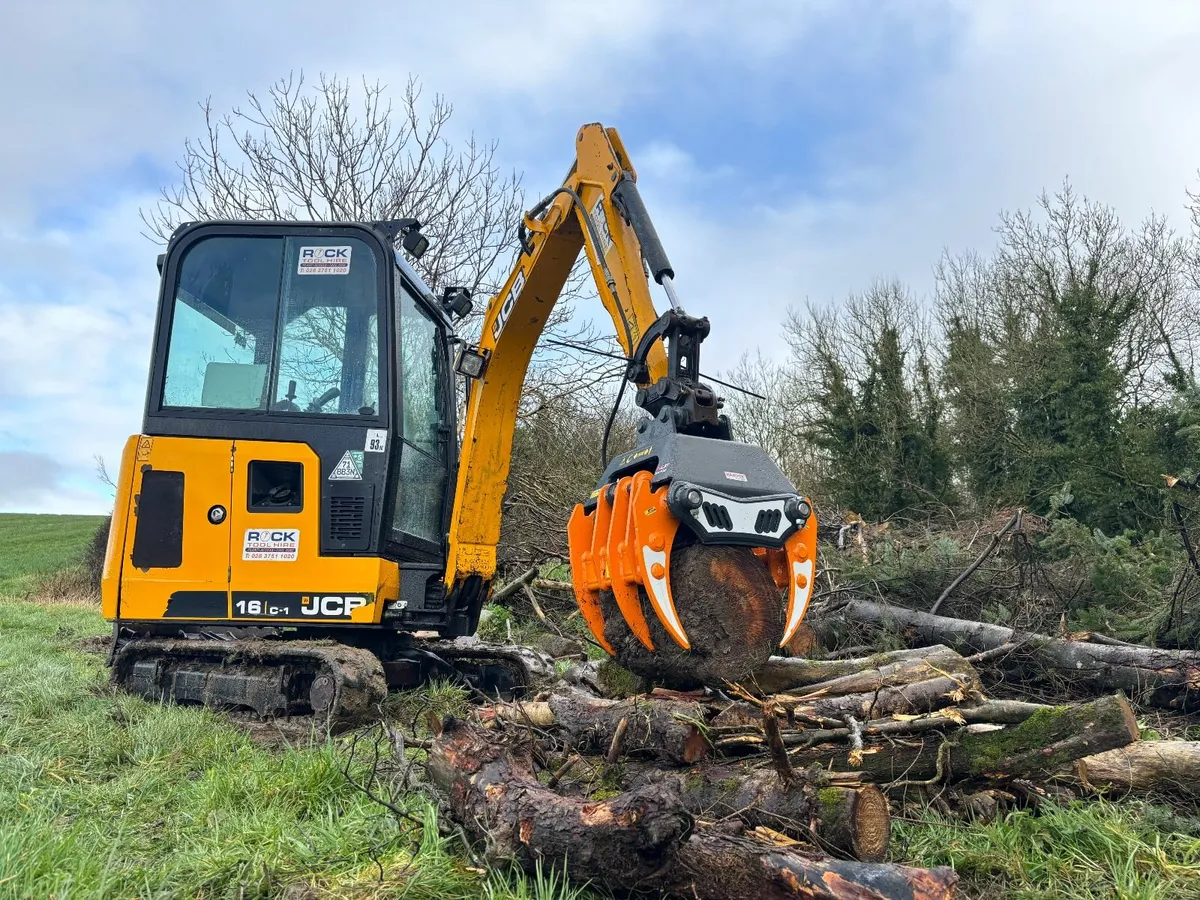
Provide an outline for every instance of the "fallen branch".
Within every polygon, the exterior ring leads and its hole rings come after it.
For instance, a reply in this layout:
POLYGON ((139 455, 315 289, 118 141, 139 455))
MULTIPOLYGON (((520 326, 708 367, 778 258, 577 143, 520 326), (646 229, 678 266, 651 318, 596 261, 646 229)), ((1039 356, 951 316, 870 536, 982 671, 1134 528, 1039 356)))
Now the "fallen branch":
POLYGON ((491 601, 497 603, 506 599, 533 581, 538 574, 537 568, 530 568, 516 579, 497 589, 492 593, 491 601))
POLYGON ((878 654, 864 658, 843 660, 812 660, 793 658, 773 657, 748 680, 747 684, 765 695, 806 688, 810 693, 821 688, 832 695, 871 691, 881 686, 906 684, 928 678, 930 673, 966 675, 976 683, 979 675, 963 656, 944 645, 930 646, 878 654))
MULTIPOLYGON (((1018 644, 1027 667, 1029 658, 1058 675, 1099 690, 1124 690, 1140 702, 1167 708, 1184 708, 1196 702, 1200 684, 1200 652, 1162 650, 1144 647, 1114 646, 1063 640, 1039 634, 1023 634, 1007 627, 939 616, 866 600, 852 600, 840 609, 840 614, 856 621, 888 627, 904 632, 910 640, 926 643, 955 644, 978 652, 997 649, 1007 644, 1018 644)), ((1008 657, 1010 667, 1017 656, 1008 657)))
POLYGON ((537 589, 573 593, 574 588, 572 583, 567 581, 561 581, 539 578, 532 581, 533 587, 537 589))
POLYGON ((894 740, 890 745, 865 748, 858 766, 845 746, 801 748, 788 754, 796 766, 818 765, 837 771, 861 771, 880 783, 924 781, 941 776, 948 782, 977 778, 1049 778, 1076 760, 1133 743, 1138 739, 1137 723, 1127 700, 1119 693, 1085 704, 1041 708, 1018 724, 977 733, 961 730, 954 734, 894 740), (945 744, 950 749, 939 773, 939 757, 945 744))
POLYGON ((936 614, 944 601, 963 583, 995 552, 1003 538, 1007 533, 1019 524, 1023 510, 1018 509, 1000 531, 994 534, 984 551, 942 592, 929 609, 929 614, 936 614))
POLYGON ((761 712, 762 718, 762 726, 772 764, 780 784, 785 791, 790 787, 793 779, 793 772, 781 734, 779 720, 777 716, 774 701, 770 701, 763 705, 761 712))

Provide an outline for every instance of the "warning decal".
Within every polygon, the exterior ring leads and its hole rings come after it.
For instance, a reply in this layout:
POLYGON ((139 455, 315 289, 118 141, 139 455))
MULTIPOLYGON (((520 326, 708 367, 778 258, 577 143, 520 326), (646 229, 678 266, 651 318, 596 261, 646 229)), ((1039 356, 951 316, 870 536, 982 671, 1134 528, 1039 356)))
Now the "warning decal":
POLYGON ((347 450, 327 479, 331 481, 348 480, 361 481, 362 477, 364 455, 363 451, 351 451, 347 450))
POLYGON ((248 529, 245 533, 242 560, 269 561, 296 561, 298 554, 299 529, 280 529, 276 530, 258 529, 248 529))
POLYGON ((348 275, 350 269, 352 246, 300 247, 298 270, 298 275, 348 275))

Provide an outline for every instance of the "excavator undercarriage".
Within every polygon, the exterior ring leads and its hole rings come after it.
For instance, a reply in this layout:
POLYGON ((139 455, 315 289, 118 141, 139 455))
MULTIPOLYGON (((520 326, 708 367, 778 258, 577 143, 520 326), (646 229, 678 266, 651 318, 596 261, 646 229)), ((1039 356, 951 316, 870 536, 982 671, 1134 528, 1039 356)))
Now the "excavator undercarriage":
POLYGON ((412 688, 437 679, 459 684, 479 697, 512 699, 523 696, 527 687, 547 680, 555 671, 551 658, 530 648, 491 644, 471 638, 452 640, 416 640, 403 634, 370 650, 334 640, 292 640, 256 629, 249 635, 240 632, 198 633, 176 638, 136 638, 118 646, 112 660, 112 680, 130 692, 150 700, 200 704, 216 708, 250 710, 265 718, 310 716, 336 730, 353 727, 376 716, 389 690, 412 688))

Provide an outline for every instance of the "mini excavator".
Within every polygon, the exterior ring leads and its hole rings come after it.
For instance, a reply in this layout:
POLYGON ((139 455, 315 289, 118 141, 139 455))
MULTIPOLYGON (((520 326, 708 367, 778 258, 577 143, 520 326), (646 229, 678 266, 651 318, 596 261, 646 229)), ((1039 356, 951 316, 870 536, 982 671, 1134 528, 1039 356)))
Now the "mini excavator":
POLYGON ((308 714, 347 724, 367 716, 388 690, 438 676, 464 678, 484 693, 516 693, 547 671, 545 657, 472 639, 494 579, 501 515, 521 388, 532 353, 581 248, 613 322, 643 416, 634 448, 610 460, 594 492, 574 509, 567 526, 573 584, 580 611, 596 642, 632 670, 681 685, 744 678, 796 632, 812 593, 817 523, 811 506, 762 449, 733 440, 721 400, 699 374, 700 347, 710 323, 682 310, 668 259, 637 189, 636 175, 616 130, 591 123, 578 132, 575 161, 562 185, 522 217, 517 261, 498 295, 489 301, 477 344, 454 335, 454 324, 472 310, 469 291, 451 287, 435 296, 404 257, 424 254, 429 244, 415 219, 382 222, 208 221, 180 225, 159 260, 161 290, 143 427, 124 447, 102 583, 103 612, 113 623, 112 678, 128 690, 151 698, 253 709, 261 715, 308 714), (465 419, 458 441, 456 375, 467 380, 465 419), (651 279, 664 289, 670 306, 660 317, 651 299, 651 279))

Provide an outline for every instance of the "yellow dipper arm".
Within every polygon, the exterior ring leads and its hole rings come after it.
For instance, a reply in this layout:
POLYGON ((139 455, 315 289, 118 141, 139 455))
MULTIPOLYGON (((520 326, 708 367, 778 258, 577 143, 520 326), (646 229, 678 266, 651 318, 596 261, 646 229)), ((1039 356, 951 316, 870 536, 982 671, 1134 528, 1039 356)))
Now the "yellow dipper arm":
MULTIPOLYGON (((576 160, 562 187, 524 219, 527 241, 500 293, 488 303, 479 352, 489 357, 483 377, 471 380, 451 524, 446 582, 451 589, 473 574, 489 581, 494 574, 501 527, 501 506, 510 466, 512 442, 522 387, 531 356, 582 246, 585 250, 603 303, 613 319, 619 341, 627 356, 632 355, 643 332, 657 320, 637 235, 614 203, 614 192, 623 179, 637 179, 616 129, 589 123, 577 133, 576 160)), ((665 355, 660 341, 648 354, 649 384, 666 374, 665 355)))

